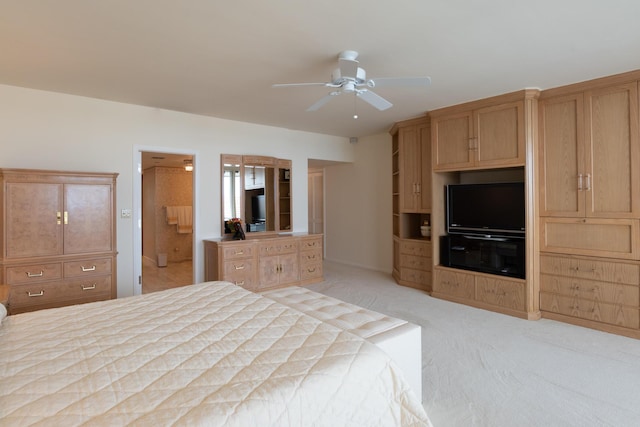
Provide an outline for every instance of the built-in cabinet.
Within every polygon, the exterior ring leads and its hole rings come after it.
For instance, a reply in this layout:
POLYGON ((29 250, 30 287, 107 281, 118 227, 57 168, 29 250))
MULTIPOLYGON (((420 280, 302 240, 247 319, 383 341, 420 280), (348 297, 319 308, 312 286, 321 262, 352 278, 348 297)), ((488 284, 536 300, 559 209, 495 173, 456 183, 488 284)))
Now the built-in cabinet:
POLYGON ((483 100, 483 104, 471 103, 430 112, 433 144, 433 171, 448 171, 502 167, 525 166, 525 154, 524 99, 526 95, 522 93, 515 96, 520 99, 511 100, 509 96, 483 100))
POLYGON ((433 277, 432 296, 529 319, 540 318, 537 272, 535 258, 538 250, 535 228, 536 221, 532 203, 536 185, 534 163, 537 99, 539 92, 535 90, 525 90, 429 112, 431 127, 433 182, 432 212, 433 254, 433 277), (527 200, 525 248, 526 254, 525 279, 517 279, 503 276, 447 267, 440 265, 441 236, 446 235, 446 211, 445 186, 450 184, 523 181, 527 200))
POLYGON ((116 260, 115 193, 116 174, 48 171, 38 170, 2 169, 0 173, 1 184, 2 214, 0 265, 0 282, 10 286, 9 305, 12 314, 46 308, 107 299, 116 298, 116 260))
POLYGON ((390 131, 392 137, 393 245, 394 260, 393 265, 393 276, 398 283, 424 290, 430 291, 432 279, 432 253, 430 232, 426 233, 427 226, 430 231, 431 202, 432 197, 430 128, 427 116, 405 121, 396 124, 390 131))
POLYGON ((303 234, 301 235, 279 235, 243 240, 227 240, 221 239, 205 240, 205 280, 211 281, 218 280, 223 280, 231 282, 251 291, 260 291, 294 285, 303 285, 323 281, 322 257, 323 253, 322 235, 303 234))
POLYGON ((638 106, 638 81, 640 73, 635 72, 545 91, 541 96, 539 108, 540 180, 539 204, 540 208, 540 258, 541 306, 543 316, 640 338, 640 299, 638 292, 640 277, 640 117, 638 106))

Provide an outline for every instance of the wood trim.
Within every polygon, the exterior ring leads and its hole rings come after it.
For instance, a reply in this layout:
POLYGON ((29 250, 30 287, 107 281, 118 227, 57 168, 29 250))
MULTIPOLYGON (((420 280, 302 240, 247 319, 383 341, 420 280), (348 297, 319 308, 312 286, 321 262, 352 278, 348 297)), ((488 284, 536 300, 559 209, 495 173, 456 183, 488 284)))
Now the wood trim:
POLYGON ((640 80, 640 69, 632 71, 594 79, 590 80, 543 90, 540 95, 540 99, 545 99, 551 97, 596 89, 609 86, 630 83, 634 81, 640 80))
POLYGON ((455 105, 433 110, 427 113, 429 117, 433 118, 451 114, 461 113, 466 111, 489 107, 507 103, 521 101, 527 97, 538 97, 539 89, 523 89, 521 90, 491 97, 455 105))

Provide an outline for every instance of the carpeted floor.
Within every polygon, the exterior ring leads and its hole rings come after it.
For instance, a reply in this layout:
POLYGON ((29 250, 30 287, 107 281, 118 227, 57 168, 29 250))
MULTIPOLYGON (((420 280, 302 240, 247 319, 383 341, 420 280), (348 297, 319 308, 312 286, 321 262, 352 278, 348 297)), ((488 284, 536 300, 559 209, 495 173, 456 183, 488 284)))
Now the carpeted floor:
POLYGON ((550 320, 528 321, 432 298, 421 291, 397 285, 388 274, 325 261, 325 281, 307 287, 330 296, 418 324, 422 327, 423 365, 423 403, 435 427, 456 426, 524 427, 531 426, 610 426, 614 427, 640 426, 640 341, 550 320))

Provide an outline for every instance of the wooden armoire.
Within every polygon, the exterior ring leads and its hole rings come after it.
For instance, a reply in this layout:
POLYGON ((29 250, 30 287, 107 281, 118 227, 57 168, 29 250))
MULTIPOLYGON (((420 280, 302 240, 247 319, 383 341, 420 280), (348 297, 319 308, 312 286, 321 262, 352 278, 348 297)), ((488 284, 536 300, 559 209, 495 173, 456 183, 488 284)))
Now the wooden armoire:
POLYGON ((115 298, 117 290, 116 279, 116 217, 115 212, 116 174, 17 169, 0 169, 0 221, 0 239, 2 246, 0 253, 0 282, 10 286, 9 299, 9 313, 14 314, 41 309, 115 298))

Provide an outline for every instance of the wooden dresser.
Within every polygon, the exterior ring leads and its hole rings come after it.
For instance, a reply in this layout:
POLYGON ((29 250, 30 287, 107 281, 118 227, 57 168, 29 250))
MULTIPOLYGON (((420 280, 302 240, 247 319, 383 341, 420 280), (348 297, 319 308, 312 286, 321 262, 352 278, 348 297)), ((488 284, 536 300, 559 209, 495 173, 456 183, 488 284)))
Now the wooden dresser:
POLYGON ((115 198, 117 174, 11 169, 0 169, 0 197, 2 204, 0 208, 2 248, 0 252, 0 282, 10 286, 9 297, 10 315, 40 309, 115 298, 117 290, 116 279, 116 243, 115 198))
POLYGON ((205 281, 222 280, 229 281, 252 291, 260 291, 282 287, 315 283, 323 280, 322 260, 323 254, 322 235, 315 234, 293 235, 286 234, 242 240, 205 240, 205 281))

